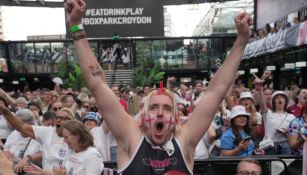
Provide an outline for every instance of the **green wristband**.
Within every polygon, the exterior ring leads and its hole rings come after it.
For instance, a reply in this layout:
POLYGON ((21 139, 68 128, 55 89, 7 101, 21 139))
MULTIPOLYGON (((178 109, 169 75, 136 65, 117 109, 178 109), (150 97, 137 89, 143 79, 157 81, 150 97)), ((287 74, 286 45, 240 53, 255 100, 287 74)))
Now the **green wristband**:
POLYGON ((72 25, 70 28, 70 32, 74 33, 84 29, 82 24, 78 24, 80 25, 72 25))

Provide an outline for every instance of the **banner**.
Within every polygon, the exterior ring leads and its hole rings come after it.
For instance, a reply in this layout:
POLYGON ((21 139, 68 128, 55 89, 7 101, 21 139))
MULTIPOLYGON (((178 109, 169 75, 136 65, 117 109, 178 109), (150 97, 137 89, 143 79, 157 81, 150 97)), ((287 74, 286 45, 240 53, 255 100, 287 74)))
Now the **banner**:
POLYGON ((269 33, 266 37, 252 42, 248 44, 247 45, 244 52, 243 59, 247 59, 252 57, 256 57, 264 54, 276 52, 276 51, 284 49, 291 47, 299 46, 307 44, 307 21, 300 23, 289 28, 287 28, 276 33, 269 33))
POLYGON ((285 36, 287 32, 287 29, 283 30, 278 31, 280 32, 275 33, 271 33, 266 36, 266 37, 255 41, 248 44, 247 45, 245 49, 243 59, 245 59, 258 56, 263 54, 276 52, 277 51, 286 48, 285 40, 285 36))
POLYGON ((82 22, 89 38, 94 38, 111 37, 116 34, 122 37, 133 37, 142 36, 146 37, 157 36, 164 36, 164 27, 163 8, 161 0, 118 0, 86 0, 86 10, 82 22))

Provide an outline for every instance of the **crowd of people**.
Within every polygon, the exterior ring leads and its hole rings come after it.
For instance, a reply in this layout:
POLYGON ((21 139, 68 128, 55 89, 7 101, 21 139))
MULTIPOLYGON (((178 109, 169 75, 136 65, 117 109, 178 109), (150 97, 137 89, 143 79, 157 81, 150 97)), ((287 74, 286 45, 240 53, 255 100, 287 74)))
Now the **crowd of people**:
MULTIPOLYGON (((4 153, 0 152, 0 163, 9 166, 0 170, 3 174, 26 173, 32 174, 77 175, 100 175, 104 169, 104 161, 117 161, 117 174, 193 174, 194 159, 203 159, 213 156, 238 156, 245 157, 255 155, 278 155, 303 154, 301 149, 306 137, 300 131, 306 127, 307 113, 307 89, 302 88, 297 91, 297 101, 288 96, 285 92, 272 89, 272 85, 264 82, 272 76, 267 70, 261 78, 255 77, 253 89, 248 89, 234 83, 237 78, 236 73, 247 42, 251 33, 250 28, 252 21, 251 17, 243 11, 234 19, 239 33, 230 53, 208 84, 201 81, 195 81, 195 85, 182 83, 175 87, 176 77, 167 78, 166 88, 162 82, 158 88, 149 85, 135 89, 119 86, 109 87, 101 67, 91 50, 83 28, 72 33, 79 63, 88 87, 78 91, 70 89, 63 89, 58 83, 53 90, 45 88, 32 91, 28 90, 18 93, 13 93, 0 89, 0 146, 4 153)), ((85 3, 81 0, 66 0, 65 6, 68 25, 73 26, 81 24, 81 19, 85 9, 85 3)), ((237 174, 261 174, 261 167, 258 162, 248 158, 239 164, 237 174)))

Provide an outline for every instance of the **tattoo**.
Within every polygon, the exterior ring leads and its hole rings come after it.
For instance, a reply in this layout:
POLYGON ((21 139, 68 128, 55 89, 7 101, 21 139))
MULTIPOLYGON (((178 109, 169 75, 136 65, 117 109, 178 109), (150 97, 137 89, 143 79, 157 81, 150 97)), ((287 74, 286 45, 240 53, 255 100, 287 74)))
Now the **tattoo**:
POLYGON ((91 72, 92 76, 96 77, 97 76, 103 76, 104 74, 99 65, 98 64, 96 65, 89 66, 89 68, 91 72))

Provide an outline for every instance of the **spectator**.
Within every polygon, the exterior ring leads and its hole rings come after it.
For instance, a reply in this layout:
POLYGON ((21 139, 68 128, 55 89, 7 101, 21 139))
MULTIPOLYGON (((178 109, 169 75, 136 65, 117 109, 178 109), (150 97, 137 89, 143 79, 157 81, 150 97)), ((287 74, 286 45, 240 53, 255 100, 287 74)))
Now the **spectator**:
POLYGON ((301 116, 303 112, 303 108, 304 104, 307 104, 307 89, 305 88, 301 89, 300 89, 297 94, 296 99, 297 97, 296 104, 292 104, 294 105, 288 107, 287 112, 288 112, 296 116, 297 117, 301 116))
POLYGON ((241 160, 238 165, 237 167, 237 171, 236 175, 261 175, 262 169, 261 165, 260 165, 259 161, 256 160, 251 158, 246 158, 242 160, 241 160))
POLYGON ((288 132, 288 138, 289 144, 293 152, 293 154, 298 155, 302 155, 303 153, 303 145, 305 140, 304 139, 302 136, 302 135, 301 131, 306 129, 307 117, 307 103, 305 103, 303 109, 303 115, 291 121, 288 132))
POLYGON ((42 126, 45 126, 50 127, 48 126, 54 127, 56 120, 57 117, 55 112, 48 111, 44 113, 42 117, 42 126))
MULTIPOLYGON (((14 167, 16 173, 21 173, 26 162, 30 159, 34 161, 41 161, 42 157, 42 148, 41 144, 34 140, 22 134, 18 131, 15 130, 8 136, 7 141, 4 146, 4 150, 7 154, 11 156, 15 166, 14 167)), ((30 125, 34 125, 34 116, 32 112, 30 110, 26 109, 20 109, 20 110, 16 112, 16 117, 21 119, 24 122, 30 125)))
MULTIPOLYGON (((5 118, 3 113, 0 110, 0 137, 2 144, 5 144, 6 140, 6 139, 10 134, 13 130, 13 129, 7 122, 5 118)), ((0 106, 5 106, 7 109, 8 107, 6 100, 1 96, 0 97, 0 106)))
POLYGON ((250 136, 251 132, 251 130, 249 127, 249 122, 250 114, 246 112, 245 107, 240 105, 239 105, 232 107, 231 113, 230 128, 226 130, 223 134, 220 139, 221 141, 221 155, 224 156, 250 156, 252 155, 254 150, 255 150, 255 146, 254 142, 250 136))
MULTIPOLYGON (((263 117, 264 124, 265 128, 265 138, 269 138, 273 140, 275 146, 266 150, 265 149, 266 154, 271 155, 276 155, 280 154, 285 155, 289 155, 291 154, 291 150, 286 136, 287 130, 288 132, 290 122, 295 118, 295 116, 286 112, 287 107, 288 99, 286 95, 283 91, 277 91, 273 93, 272 98, 272 110, 268 109, 266 103, 264 99, 263 88, 261 85, 259 89, 260 95, 260 106, 263 117)), ((260 81, 262 80, 258 79, 258 83, 262 82, 260 81)))

